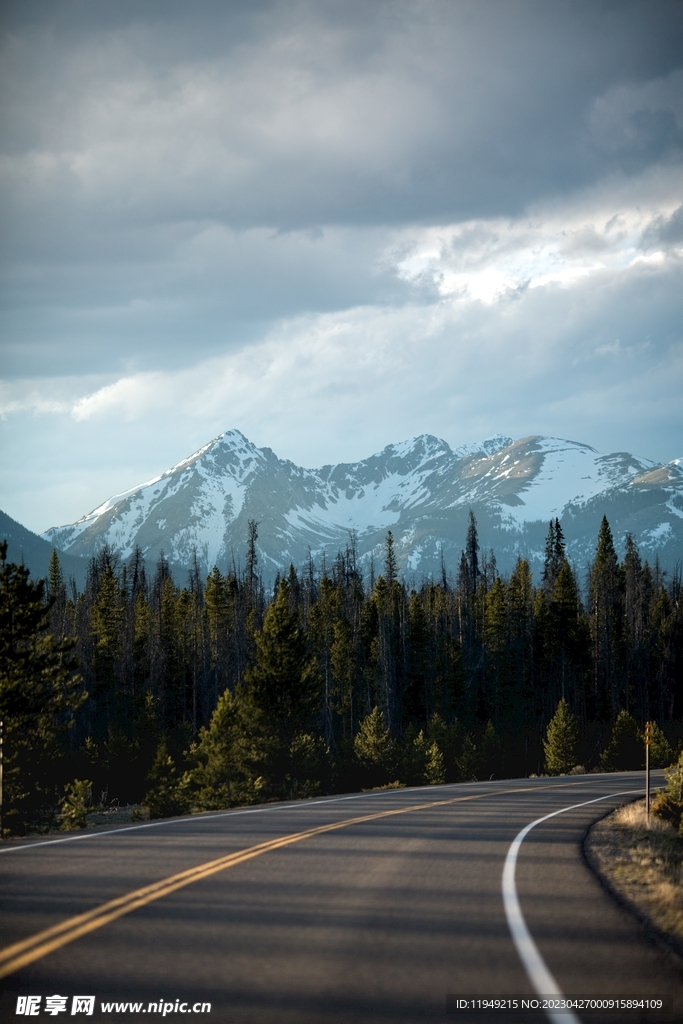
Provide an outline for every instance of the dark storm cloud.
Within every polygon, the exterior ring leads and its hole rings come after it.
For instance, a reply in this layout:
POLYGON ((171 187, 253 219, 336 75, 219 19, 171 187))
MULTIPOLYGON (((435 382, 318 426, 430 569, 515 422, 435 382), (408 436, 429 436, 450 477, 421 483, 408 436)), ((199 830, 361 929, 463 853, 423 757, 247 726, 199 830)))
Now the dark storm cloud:
POLYGON ((264 322, 299 312, 400 299, 402 287, 372 266, 373 255, 361 240, 356 259, 341 259, 337 243, 274 245, 265 234, 222 254, 217 267, 200 276, 189 252, 210 228, 296 232, 334 225, 357 227, 436 222, 517 213, 528 203, 583 187, 615 171, 634 173, 653 163, 679 158, 682 132, 667 91, 640 97, 638 87, 654 78, 664 80, 681 62, 682 4, 497 0, 449 2, 113 3, 30 0, 6 5, 3 22, 4 107, 2 132, 3 250, 7 300, 5 373, 26 373, 38 359, 48 372, 111 370, 130 361, 181 360, 189 329, 196 349, 209 351, 247 340, 264 322))
POLYGON ((122 224, 209 217, 240 227, 262 224, 289 229, 321 223, 382 223, 425 218, 447 219, 518 212, 529 201, 581 186, 612 169, 637 168, 681 150, 681 128, 670 109, 604 110, 600 124, 591 126, 591 104, 617 86, 665 76, 681 63, 683 12, 680 3, 515 1, 344 3, 16 4, 6 32, 5 58, 12 80, 6 110, 5 145, 15 154, 30 151, 68 155, 89 150, 106 128, 111 162, 100 181, 88 182, 67 158, 33 186, 48 196, 52 187, 63 201, 50 215, 63 231, 73 204, 99 228, 113 215, 122 224), (147 147, 139 133, 150 131, 147 147))

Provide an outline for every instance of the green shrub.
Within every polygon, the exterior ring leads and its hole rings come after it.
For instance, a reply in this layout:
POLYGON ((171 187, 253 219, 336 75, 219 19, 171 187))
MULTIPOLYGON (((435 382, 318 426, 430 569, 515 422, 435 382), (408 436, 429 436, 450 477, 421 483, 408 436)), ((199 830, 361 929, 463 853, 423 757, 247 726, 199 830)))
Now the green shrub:
POLYGON ((679 828, 683 827, 683 752, 675 764, 665 773, 667 780, 667 787, 665 791, 657 791, 652 804, 652 810, 658 817, 671 822, 674 826, 679 828))
POLYGON ((92 782, 88 780, 76 780, 72 783, 67 783, 65 787, 65 795, 61 802, 61 818, 60 829, 65 830, 72 830, 86 827, 86 816, 88 807, 91 802, 91 792, 92 782))

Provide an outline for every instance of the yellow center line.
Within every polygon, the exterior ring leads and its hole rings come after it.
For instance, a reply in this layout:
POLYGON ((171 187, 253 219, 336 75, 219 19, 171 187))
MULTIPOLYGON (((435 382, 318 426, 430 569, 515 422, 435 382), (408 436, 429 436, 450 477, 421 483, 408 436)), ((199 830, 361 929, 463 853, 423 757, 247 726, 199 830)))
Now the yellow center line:
POLYGON ((273 839, 185 870, 116 898, 37 933, 0 951, 0 979, 5 977, 77 939, 135 910, 188 885, 263 854, 324 833, 366 822, 410 812, 512 793, 537 792, 537 786, 494 791, 418 804, 351 818, 273 839))

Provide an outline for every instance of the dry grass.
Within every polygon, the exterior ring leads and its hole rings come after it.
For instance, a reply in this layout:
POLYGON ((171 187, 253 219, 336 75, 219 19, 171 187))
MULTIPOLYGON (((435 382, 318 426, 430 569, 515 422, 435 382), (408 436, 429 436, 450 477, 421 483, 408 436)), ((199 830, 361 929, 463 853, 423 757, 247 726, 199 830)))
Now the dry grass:
POLYGON ((649 920, 662 932, 670 936, 680 948, 683 944, 683 842, 671 824, 651 815, 648 824, 645 813, 645 801, 641 800, 620 808, 594 826, 587 837, 586 851, 593 866, 606 880, 619 896, 649 920))

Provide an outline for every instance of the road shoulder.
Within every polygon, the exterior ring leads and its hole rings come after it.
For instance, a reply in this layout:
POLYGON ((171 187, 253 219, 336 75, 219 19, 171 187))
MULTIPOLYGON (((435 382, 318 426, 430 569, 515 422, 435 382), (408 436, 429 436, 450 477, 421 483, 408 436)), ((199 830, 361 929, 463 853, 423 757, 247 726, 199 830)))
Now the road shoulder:
POLYGON ((612 812, 595 823, 586 834, 583 845, 584 854, 589 865, 609 894, 640 920, 652 938, 672 952, 679 961, 683 961, 683 841, 670 824, 652 816, 649 828, 646 822, 644 800, 640 800, 612 812))

